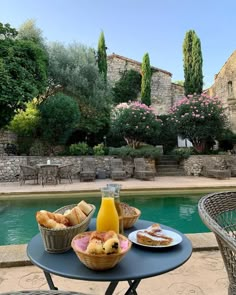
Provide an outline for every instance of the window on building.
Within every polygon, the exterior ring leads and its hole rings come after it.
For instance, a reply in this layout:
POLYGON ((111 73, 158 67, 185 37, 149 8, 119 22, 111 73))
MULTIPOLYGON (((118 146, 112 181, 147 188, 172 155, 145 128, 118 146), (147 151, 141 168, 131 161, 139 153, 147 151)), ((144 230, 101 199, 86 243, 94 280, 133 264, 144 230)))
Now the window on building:
POLYGON ((232 96, 233 92, 233 88, 232 81, 229 81, 228 84, 228 95, 231 96, 232 96))

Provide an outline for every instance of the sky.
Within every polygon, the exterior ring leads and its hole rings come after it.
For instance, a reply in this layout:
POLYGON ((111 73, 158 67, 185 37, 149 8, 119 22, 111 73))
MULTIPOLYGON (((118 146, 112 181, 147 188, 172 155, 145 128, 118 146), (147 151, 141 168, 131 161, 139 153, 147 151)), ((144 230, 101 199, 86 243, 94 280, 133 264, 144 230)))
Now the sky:
POLYGON ((236 0, 230 0, 153 0, 35 0, 0 0, 0 23, 8 23, 17 30, 26 20, 34 19, 37 27, 41 29, 46 42, 60 42, 66 45, 72 43, 77 42, 96 49, 101 31, 104 32, 108 55, 114 53, 142 62, 145 53, 149 54, 151 65, 172 73, 172 81, 184 80, 183 63, 183 43, 186 32, 190 30, 195 31, 201 42, 203 61, 204 89, 210 87, 214 81, 214 75, 218 73, 224 64, 236 48, 236 37, 235 33, 236 23, 235 13, 236 9, 236 0))

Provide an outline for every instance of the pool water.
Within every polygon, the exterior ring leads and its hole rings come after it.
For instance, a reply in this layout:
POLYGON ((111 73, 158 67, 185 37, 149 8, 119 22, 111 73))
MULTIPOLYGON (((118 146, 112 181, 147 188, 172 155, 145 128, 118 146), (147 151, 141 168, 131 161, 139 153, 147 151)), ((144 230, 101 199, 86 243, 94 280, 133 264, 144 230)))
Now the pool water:
MULTIPOLYGON (((96 217, 100 203, 100 197, 90 197, 86 198, 86 196, 80 197, 72 197, 67 195, 62 198, 55 199, 50 198, 19 200, 4 200, 0 201, 0 245, 21 244, 28 243, 33 236, 39 232, 36 220, 35 219, 35 213, 39 210, 46 209, 44 210, 52 211, 69 204, 75 204, 83 199, 96 206, 96 211, 94 217, 96 217)), ((175 228, 184 233, 194 233, 209 232, 209 231, 202 222, 198 214, 197 204, 199 199, 202 195, 180 196, 173 196, 165 195, 163 197, 145 194, 146 195, 121 196, 122 201, 140 209, 142 213, 140 218, 164 224, 175 228)))

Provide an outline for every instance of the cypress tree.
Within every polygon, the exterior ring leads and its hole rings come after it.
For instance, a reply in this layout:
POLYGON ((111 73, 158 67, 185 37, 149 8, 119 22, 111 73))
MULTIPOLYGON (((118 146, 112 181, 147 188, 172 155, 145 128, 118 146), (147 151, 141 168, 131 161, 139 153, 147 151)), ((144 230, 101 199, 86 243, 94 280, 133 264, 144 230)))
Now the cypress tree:
POLYGON ((183 45, 184 65, 184 76, 185 80, 184 83, 185 95, 192 94, 194 93, 201 94, 203 85, 202 62, 202 56, 200 39, 197 36, 194 30, 191 30, 187 32, 186 33, 183 45))
POLYGON ((202 93, 203 83, 203 79, 202 66, 203 62, 202 58, 201 45, 200 39, 195 35, 194 39, 193 40, 193 52, 192 50, 193 56, 193 60, 192 58, 193 66, 193 79, 194 83, 195 93, 200 94, 202 93))
POLYGON ((141 101, 148 106, 152 105, 151 104, 151 69, 149 55, 148 53, 145 53, 143 57, 142 65, 141 70, 142 74, 141 87, 141 101))
POLYGON ((105 39, 103 31, 102 31, 99 38, 98 45, 98 53, 97 51, 98 59, 98 64, 99 72, 103 75, 105 80, 107 79, 107 57, 106 50, 105 39))

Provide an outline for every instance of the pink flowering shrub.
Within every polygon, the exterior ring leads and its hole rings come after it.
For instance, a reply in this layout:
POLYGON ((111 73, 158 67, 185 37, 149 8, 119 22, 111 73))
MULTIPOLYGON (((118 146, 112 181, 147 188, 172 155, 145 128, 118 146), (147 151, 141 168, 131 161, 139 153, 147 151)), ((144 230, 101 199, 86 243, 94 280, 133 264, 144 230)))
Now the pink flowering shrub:
POLYGON ((177 133, 184 138, 188 138, 192 143, 194 148, 199 152, 203 152, 206 148, 206 142, 214 140, 220 135, 227 126, 227 120, 224 107, 221 101, 216 97, 211 97, 203 93, 204 94, 198 95, 188 95, 188 97, 185 97, 176 103, 170 110, 170 115, 169 119, 175 125, 177 133))
POLYGON ((160 131, 161 120, 157 119, 157 115, 154 113, 154 109, 146 105, 136 101, 134 102, 126 103, 122 103, 116 106, 113 112, 111 125, 111 129, 114 134, 121 134, 129 146, 135 148, 139 147, 140 143, 143 142, 148 143, 154 136, 156 137, 159 135, 160 131))

